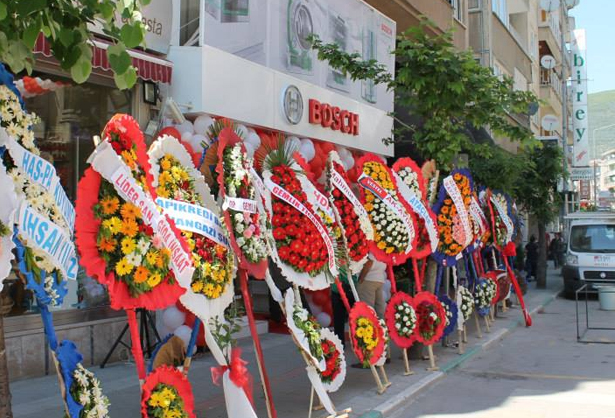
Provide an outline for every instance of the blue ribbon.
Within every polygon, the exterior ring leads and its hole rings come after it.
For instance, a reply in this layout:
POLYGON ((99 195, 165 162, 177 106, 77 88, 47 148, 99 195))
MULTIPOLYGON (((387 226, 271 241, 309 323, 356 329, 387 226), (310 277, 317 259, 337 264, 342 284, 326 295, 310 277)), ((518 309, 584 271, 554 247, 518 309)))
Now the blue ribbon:
POLYGON ((435 294, 439 294, 439 290, 441 285, 442 275, 443 277, 443 269, 442 265, 438 264, 437 267, 436 279, 434 291, 435 294))
POLYGON ((449 325, 444 329, 443 334, 443 338, 453 332, 457 324, 458 318, 458 309, 457 304, 446 295, 440 295, 438 298, 443 305, 447 305, 445 309, 451 312, 453 316, 449 320, 449 325))
POLYGON ((78 365, 82 362, 83 358, 72 341, 68 340, 63 340, 56 351, 56 357, 60 366, 60 370, 63 378, 66 395, 66 402, 69 412, 71 418, 80 418, 80 414, 84 407, 73 398, 70 390, 74 380, 73 376, 78 365))
POLYGON ((191 335, 187 349, 187 355, 188 357, 192 357, 192 353, 194 349, 201 325, 201 320, 197 317, 194 322, 192 330, 191 335))
POLYGON ((52 351, 56 350, 58 345, 55 330, 53 323, 52 315, 48 309, 47 305, 39 304, 40 313, 44 328, 44 332, 47 339, 50 347, 52 351))
POLYGON ((17 97, 22 108, 25 109, 25 105, 22 98, 21 94, 14 84, 14 78, 13 74, 8 71, 4 65, 4 64, 0 63, 0 85, 4 85, 12 91, 17 97))

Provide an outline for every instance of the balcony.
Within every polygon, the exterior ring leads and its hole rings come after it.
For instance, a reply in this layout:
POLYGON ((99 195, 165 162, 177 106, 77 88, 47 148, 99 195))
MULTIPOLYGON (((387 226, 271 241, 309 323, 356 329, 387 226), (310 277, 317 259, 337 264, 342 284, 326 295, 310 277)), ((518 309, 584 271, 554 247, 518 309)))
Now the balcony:
MULTIPOLYGON (((562 93, 563 88, 561 80, 557 74, 552 70, 541 68, 540 73, 541 96, 542 96, 542 88, 548 88, 554 90, 548 94, 554 93, 556 97, 560 107, 562 102, 563 92, 562 93)), ((540 97, 544 99, 549 99, 546 97, 540 97)))
POLYGON ((539 40, 547 42, 549 48, 558 62, 561 62, 561 31, 559 21, 559 15, 552 13, 548 13, 541 11, 539 26, 539 40))
POLYGON ((491 14, 492 24, 493 53, 498 62, 502 63, 506 70, 510 74, 514 74, 515 67, 527 80, 532 80, 532 73, 531 69, 532 63, 531 58, 528 53, 522 42, 518 40, 510 29, 493 13, 491 14))

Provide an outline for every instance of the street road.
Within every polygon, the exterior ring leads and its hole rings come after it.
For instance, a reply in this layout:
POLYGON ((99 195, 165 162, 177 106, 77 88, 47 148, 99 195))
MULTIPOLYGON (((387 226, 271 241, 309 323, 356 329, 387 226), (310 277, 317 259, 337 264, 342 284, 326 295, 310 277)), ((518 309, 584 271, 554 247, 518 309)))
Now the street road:
MULTIPOLYGON (((517 328, 505 338, 449 373, 437 384, 432 386, 391 416, 395 418, 419 417, 424 418, 447 417, 544 418, 591 417, 602 418, 615 417, 615 344, 585 344, 576 342, 575 313, 575 302, 557 298, 534 318, 534 326, 529 329, 517 328)), ((615 312, 598 311, 596 300, 589 303, 594 310, 591 317, 615 328, 615 312)), ((615 341, 615 331, 591 331, 587 336, 594 340, 605 341, 615 341)))

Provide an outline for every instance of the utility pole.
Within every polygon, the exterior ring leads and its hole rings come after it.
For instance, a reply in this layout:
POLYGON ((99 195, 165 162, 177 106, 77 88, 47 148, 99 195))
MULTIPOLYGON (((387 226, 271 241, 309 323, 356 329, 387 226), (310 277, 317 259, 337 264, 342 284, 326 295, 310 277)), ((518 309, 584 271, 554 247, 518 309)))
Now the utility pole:
MULTIPOLYGON (((568 105, 567 70, 565 67, 565 63, 567 63, 567 52, 565 44, 565 39, 564 28, 568 29, 567 20, 565 23, 564 19, 567 19, 567 10, 564 0, 560 4, 561 11, 560 22, 560 44, 562 65, 561 70, 562 96, 562 125, 563 169, 563 173, 567 172, 567 154, 568 149, 567 138, 567 109, 568 105)), ((566 198, 566 203, 564 209, 564 216, 568 215, 568 205, 567 201, 568 193, 568 185, 563 176, 562 181, 562 188, 566 198)))

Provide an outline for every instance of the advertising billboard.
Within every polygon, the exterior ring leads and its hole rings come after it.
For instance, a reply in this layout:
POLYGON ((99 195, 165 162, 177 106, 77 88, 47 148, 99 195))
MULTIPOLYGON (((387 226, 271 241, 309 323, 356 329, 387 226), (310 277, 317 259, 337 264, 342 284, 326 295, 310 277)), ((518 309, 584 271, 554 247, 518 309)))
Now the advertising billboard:
POLYGON ((584 29, 577 29, 572 32, 571 52, 572 54, 572 67, 571 71, 572 85, 573 115, 572 113, 574 138, 573 159, 572 163, 573 167, 584 167, 589 165, 589 144, 588 115, 587 98, 588 94, 587 75, 586 44, 586 34, 584 29))

